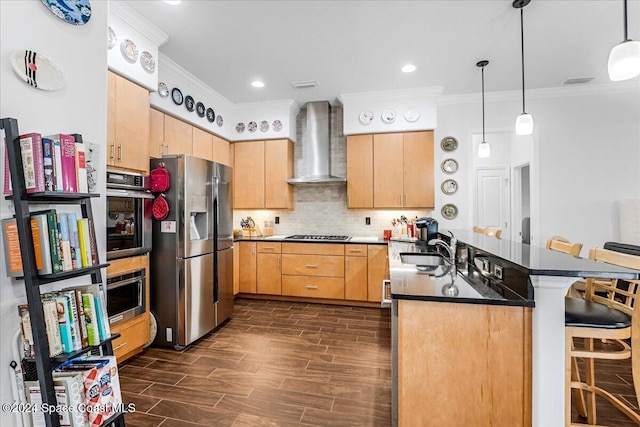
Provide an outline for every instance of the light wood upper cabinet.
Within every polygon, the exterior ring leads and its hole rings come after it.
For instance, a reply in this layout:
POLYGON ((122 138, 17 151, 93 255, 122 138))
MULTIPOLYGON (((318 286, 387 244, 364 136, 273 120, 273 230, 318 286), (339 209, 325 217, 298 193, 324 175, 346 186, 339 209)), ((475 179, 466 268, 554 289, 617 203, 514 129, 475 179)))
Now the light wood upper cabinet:
POLYGON ((233 156, 234 160, 234 209, 291 209, 293 205, 293 187, 284 181, 293 176, 293 143, 288 140, 271 140, 269 141, 252 141, 235 143, 233 156))
POLYGON ((212 146, 213 142, 213 135, 196 127, 192 127, 192 153, 194 156, 209 160, 213 160, 213 150, 212 146))
POLYGON ((233 165, 230 159, 230 146, 229 142, 215 135, 211 134, 212 140, 212 153, 211 160, 229 166, 233 165))
POLYGON ((164 139, 165 147, 164 154, 192 154, 192 134, 193 126, 187 123, 168 115, 165 115, 164 122, 164 139))
POLYGON ((150 114, 149 146, 149 157, 160 158, 164 153, 164 120, 165 114, 155 109, 150 109, 150 114))
POLYGON ((347 137, 347 192, 348 196, 347 200, 348 208, 373 208, 373 135, 354 135, 347 137))
POLYGON ((433 132, 429 131, 419 132, 380 134, 373 135, 373 208, 428 208, 434 206, 433 141, 433 132))
POLYGON ((110 166, 144 172, 149 172, 149 155, 148 150, 150 113, 149 94, 148 90, 112 72, 108 72, 107 139, 108 144, 107 163, 110 166))

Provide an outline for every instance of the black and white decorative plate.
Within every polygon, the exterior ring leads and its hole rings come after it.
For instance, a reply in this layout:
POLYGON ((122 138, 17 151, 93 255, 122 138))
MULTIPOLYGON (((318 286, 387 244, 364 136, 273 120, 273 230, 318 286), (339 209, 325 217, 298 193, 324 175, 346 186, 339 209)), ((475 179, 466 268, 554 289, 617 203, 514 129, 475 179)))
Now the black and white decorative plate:
POLYGON ((211 108, 207 108, 206 111, 206 117, 209 122, 213 123, 215 120, 215 113, 213 109, 211 108))
POLYGON ((195 107, 195 102, 192 96, 188 95, 185 98, 185 107, 189 112, 193 112, 195 107))
POLYGON ((268 121, 264 120, 260 122, 260 131, 263 132, 267 132, 269 129, 269 125, 268 121))
POLYGON ((252 133, 256 131, 257 129, 257 123, 253 121, 250 121, 247 126, 247 130, 252 133))
POLYGON ((282 130, 282 122, 279 120, 274 120, 272 124, 272 127, 275 132, 278 132, 282 130))
POLYGON ((61 89, 65 84, 64 76, 61 70, 53 63, 46 58, 32 50, 15 50, 10 55, 10 62, 15 73, 27 84, 41 90, 51 91, 61 89))
POLYGON ((182 104, 184 100, 183 95, 179 88, 173 88, 171 92, 173 102, 177 105, 182 105, 182 104))
POLYGON ((201 102, 197 102, 196 107, 196 111, 198 116, 200 117, 204 117, 205 115, 205 107, 203 103, 201 102))
POLYGON ((165 98, 169 95, 169 91, 167 85, 163 82, 159 82, 158 87, 158 93, 160 97, 165 98))
POLYGON ((243 133, 245 129, 245 124, 241 122, 238 122, 236 126, 236 131, 239 133, 243 133))
POLYGON ((224 122, 223 119, 224 118, 220 115, 219 114, 216 118, 216 124, 220 127, 222 127, 224 122))

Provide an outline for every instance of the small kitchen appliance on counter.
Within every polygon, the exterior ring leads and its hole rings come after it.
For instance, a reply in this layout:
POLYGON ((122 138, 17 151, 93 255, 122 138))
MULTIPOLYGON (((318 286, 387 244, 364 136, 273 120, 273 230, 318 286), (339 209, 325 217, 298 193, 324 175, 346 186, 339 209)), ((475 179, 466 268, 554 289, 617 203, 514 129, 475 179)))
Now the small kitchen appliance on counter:
POLYGON ((416 232, 416 237, 419 239, 416 243, 417 246, 427 246, 428 241, 437 237, 438 229, 438 221, 430 217, 424 217, 416 220, 415 222, 416 232))

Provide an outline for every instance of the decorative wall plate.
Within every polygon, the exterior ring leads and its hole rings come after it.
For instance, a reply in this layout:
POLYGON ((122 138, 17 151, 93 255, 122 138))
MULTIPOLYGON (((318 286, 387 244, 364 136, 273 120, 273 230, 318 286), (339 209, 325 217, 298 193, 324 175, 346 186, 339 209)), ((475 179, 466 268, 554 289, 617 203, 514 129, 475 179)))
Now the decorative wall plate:
POLYGON ((395 110, 388 108, 390 109, 385 109, 382 113, 381 117, 384 123, 392 123, 394 122, 396 118, 396 114, 395 110))
POLYGON ((219 114, 216 118, 216 124, 220 127, 222 127, 224 122, 223 117, 220 115, 219 114))
POLYGON ((254 132, 257 130, 257 123, 253 121, 250 121, 247 126, 247 129, 248 131, 253 133, 254 132))
POLYGON ((185 107, 189 112, 193 112, 195 108, 195 102, 192 96, 188 95, 185 98, 185 107))
POLYGON ((120 48, 121 46, 121 52, 123 56, 128 62, 133 63, 137 62, 138 56, 138 51, 137 47, 133 41, 129 39, 126 39, 121 42, 120 48))
POLYGON ((443 160, 443 161, 441 165, 441 169, 444 173, 448 174, 452 174, 456 172, 458 169, 458 164, 456 160, 451 158, 450 158, 443 160))
POLYGON ((201 102, 197 102, 196 105, 196 111, 198 116, 200 117, 204 117, 205 115, 205 107, 203 103, 201 102))
POLYGON ((272 124, 272 127, 275 132, 280 132, 282 129, 282 122, 279 120, 274 120, 272 124))
POLYGON ((418 109, 414 107, 410 107, 406 111, 405 110, 404 117, 406 121, 411 123, 415 122, 420 118, 420 114, 418 109))
POLYGON ((364 125, 368 125, 373 121, 374 117, 374 113, 370 110, 367 109, 360 112, 359 117, 359 119, 360 123, 364 125))
POLYGON ((116 45, 117 41, 117 37, 115 33, 111 27, 109 25, 108 30, 108 35, 107 42, 108 50, 111 50, 116 45))
POLYGON ((451 220, 456 218, 458 214, 458 210, 456 206, 452 204, 447 204, 442 207, 441 212, 442 216, 446 219, 451 220))
POLYGON ((264 120, 260 122, 260 131, 263 132, 267 132, 269 129, 269 123, 265 120, 264 120))
POLYGON ((165 98, 169 95, 169 91, 167 86, 164 82, 160 82, 158 85, 158 93, 160 97, 165 98))
POLYGON ((441 189, 444 194, 449 194, 447 195, 454 194, 458 189, 458 185, 456 181, 452 179, 447 179, 442 183, 441 188, 441 189))
POLYGON ((28 50, 15 50, 10 55, 10 62, 15 73, 26 83, 38 89, 49 91, 61 89, 65 84, 64 76, 61 70, 54 64, 46 58, 34 51, 28 50))
POLYGON ((182 105, 184 98, 183 100, 183 95, 179 88, 173 88, 171 92, 173 102, 177 105, 182 105))
POLYGON ((156 65, 156 62, 152 55, 147 51, 143 51, 140 56, 140 62, 142 67, 147 73, 152 74, 154 73, 156 65))
POLYGON ((444 151, 449 152, 456 150, 458 146, 458 142, 456 138, 452 137, 446 137, 441 140, 441 147, 444 151))
POLYGON ((212 123, 215 122, 216 117, 215 114, 214 110, 211 108, 207 108, 206 111, 206 117, 208 121, 212 123))
POLYGON ((83 25, 87 23, 91 16, 91 5, 89 0, 42 0, 42 3, 55 15, 62 20, 70 24, 77 25, 83 25))
POLYGON ((245 124, 241 122, 238 122, 236 126, 236 130, 239 134, 240 133, 244 132, 245 128, 245 124))

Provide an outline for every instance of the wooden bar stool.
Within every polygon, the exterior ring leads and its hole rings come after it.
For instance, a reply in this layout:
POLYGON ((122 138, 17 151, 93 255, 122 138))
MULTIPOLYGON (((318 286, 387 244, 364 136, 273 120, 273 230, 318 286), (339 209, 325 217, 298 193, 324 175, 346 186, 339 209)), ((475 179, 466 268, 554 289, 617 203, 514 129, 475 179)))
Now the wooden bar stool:
MULTIPOLYGON (((640 311, 640 304, 635 304, 640 286, 640 280, 628 280, 629 284, 628 290, 618 288, 618 280, 605 281, 586 278, 585 299, 565 298, 566 368, 566 393, 565 424, 573 426, 584 425, 596 425, 596 395, 603 397, 620 410, 632 420, 640 425, 640 416, 624 402, 595 384, 595 359, 623 360, 631 358, 633 383, 637 400, 640 390, 640 311), (578 412, 582 417, 586 417, 589 424, 571 423, 571 404, 570 393, 573 389, 578 412), (614 349, 595 349, 593 340, 606 340, 614 349), (585 380, 580 379, 577 358, 583 358, 585 362, 585 380), (581 338, 582 346, 578 347, 579 340, 575 338, 581 338), (626 342, 630 337, 631 345, 626 342)), ((590 259, 624 267, 640 270, 640 257, 593 247, 589 252, 590 259)))
POLYGON ((569 240, 559 236, 554 236, 547 240, 545 248, 548 249, 570 254, 577 257, 580 253, 582 248, 582 243, 577 243, 571 244, 569 240))
POLYGON ((489 228, 485 228, 476 226, 474 226, 472 231, 482 234, 495 237, 500 238, 502 230, 500 229, 493 230, 489 228))

